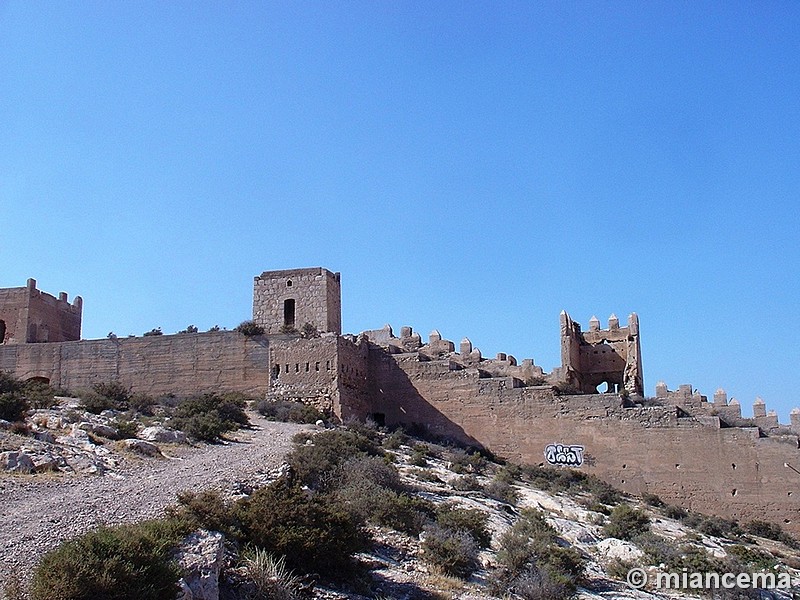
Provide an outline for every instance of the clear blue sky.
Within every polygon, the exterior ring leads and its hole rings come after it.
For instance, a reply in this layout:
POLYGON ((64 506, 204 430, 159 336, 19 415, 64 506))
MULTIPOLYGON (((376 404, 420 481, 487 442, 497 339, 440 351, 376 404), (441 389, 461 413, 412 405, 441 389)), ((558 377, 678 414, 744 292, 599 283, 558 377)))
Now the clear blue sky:
POLYGON ((486 356, 505 351, 550 369, 559 364, 558 314, 563 308, 586 327, 591 316, 640 314, 647 393, 663 378, 671 389, 688 382, 710 397, 721 386, 748 407, 759 394, 785 421, 797 398, 798 346, 800 191, 800 4, 796 2, 128 2, 0 2, 0 287, 20 286, 33 276, 44 291, 84 296, 84 338, 138 334, 157 326, 170 333, 190 325, 233 327, 250 316, 252 277, 264 270, 321 265, 342 273, 344 330, 352 332, 383 326, 411 325, 425 336, 433 327, 456 342, 467 335, 486 356))

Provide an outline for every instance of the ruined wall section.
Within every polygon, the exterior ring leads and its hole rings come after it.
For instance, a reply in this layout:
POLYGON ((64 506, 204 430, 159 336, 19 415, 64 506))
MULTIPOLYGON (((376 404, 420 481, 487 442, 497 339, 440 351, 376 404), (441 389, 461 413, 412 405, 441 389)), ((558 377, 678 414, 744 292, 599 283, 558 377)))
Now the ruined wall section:
POLYGON ((676 405, 626 407, 622 397, 616 394, 555 395, 549 387, 520 387, 517 378, 482 378, 478 368, 461 368, 449 360, 426 360, 416 353, 388 353, 375 346, 370 353, 371 388, 375 410, 385 415, 386 424, 423 427, 431 433, 486 447, 503 457, 543 465, 545 447, 550 444, 576 444, 585 447, 585 460, 581 468, 631 493, 655 493, 668 501, 693 510, 747 519, 766 518, 800 534, 800 509, 795 500, 800 490, 800 477, 792 477, 785 463, 800 469, 800 453, 797 436, 762 437, 758 428, 722 427, 719 417, 711 415, 693 416, 676 405))
POLYGON ((320 332, 341 333, 341 305, 340 274, 331 272, 323 268, 291 269, 290 270, 266 271, 254 278, 253 320, 264 328, 267 334, 275 334, 284 333, 293 328, 300 330, 306 322, 312 325, 320 332))
POLYGON ((359 337, 347 336, 338 337, 338 367, 337 371, 338 379, 339 405, 335 409, 343 423, 354 419, 362 420, 373 416, 369 383, 369 343, 364 335, 359 337))
POLYGON ((343 421, 367 418, 370 414, 367 380, 368 372, 368 345, 363 337, 324 335, 318 338, 305 339, 295 335, 273 336, 270 349, 271 381, 268 399, 298 401, 313 406, 324 413, 343 421))
POLYGON ((25 287, 0 289, 0 344, 74 341, 80 339, 82 311, 82 299, 78 295, 71 304, 65 292, 61 292, 58 298, 38 290, 34 279, 29 279, 25 287))
POLYGON ((299 401, 308 404, 329 415, 334 414, 335 406, 338 402, 337 376, 338 362, 338 346, 337 335, 324 335, 318 338, 304 339, 294 335, 271 337, 269 364, 270 368, 270 389, 267 397, 271 400, 299 401))
POLYGON ((95 383, 117 381, 137 392, 158 395, 172 393, 182 396, 212 391, 238 391, 253 395, 264 395, 269 389, 269 342, 265 336, 247 337, 235 332, 211 332, 205 333, 139 337, 40 344, 10 345, 0 347, 0 370, 5 370, 24 380, 36 377, 47 379, 52 386, 73 391, 89 387, 95 383))
POLYGON ((639 322, 636 313, 629 315, 627 327, 620 327, 618 318, 612 314, 607 329, 601 329, 599 321, 595 316, 589 322, 589 331, 582 332, 580 325, 572 320, 567 313, 562 311, 561 316, 562 375, 564 384, 584 393, 595 393, 601 384, 607 383, 611 392, 624 392, 642 396, 644 391, 639 332, 639 322))

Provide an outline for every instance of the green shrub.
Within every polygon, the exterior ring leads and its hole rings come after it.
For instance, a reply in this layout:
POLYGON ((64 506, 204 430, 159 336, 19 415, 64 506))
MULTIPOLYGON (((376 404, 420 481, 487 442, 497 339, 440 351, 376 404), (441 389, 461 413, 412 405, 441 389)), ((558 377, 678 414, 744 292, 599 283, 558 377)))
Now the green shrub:
POLYGON ((466 531, 460 530, 445 529, 435 525, 427 528, 422 545, 423 553, 422 557, 425 561, 448 575, 466 579, 479 568, 478 555, 478 548, 474 539, 466 531))
POLYGON ((34 409, 48 409, 53 407, 58 403, 55 399, 56 391, 48 384, 42 381, 32 380, 24 383, 22 387, 22 391, 28 402, 34 409))
POLYGON ((535 557, 537 553, 557 542, 557 533, 546 521, 544 516, 540 511, 533 509, 523 509, 519 518, 510 529, 500 537, 497 561, 514 575, 521 573, 525 565, 535 557))
POLYGON ((567 578, 556 575, 547 570, 532 566, 506 584, 505 589, 523 600, 566 600, 572 597, 575 587, 567 578))
POLYGON ((156 399, 146 394, 139 392, 132 394, 128 400, 128 407, 133 410, 143 415, 149 416, 153 416, 153 407, 157 405, 156 399))
POLYGON ((111 528, 102 528, 65 543, 43 556, 34 571, 30 589, 32 600, 94 600, 100 598, 107 600, 174 600, 177 594, 180 572, 170 554, 188 532, 179 522, 165 520, 157 520, 111 528))
POLYGON ((519 466, 512 464, 507 464, 498 469, 495 475, 494 480, 510 484, 520 479, 522 475, 522 472, 519 466))
POLYGON ((682 521, 687 518, 689 513, 683 508, 675 505, 667 505, 663 507, 663 512, 666 517, 680 521, 682 521))
POLYGON ((247 320, 240 323, 234 330, 248 337, 255 336, 263 335, 265 332, 264 328, 256 323, 252 320, 247 320))
POLYGON ((488 521, 488 516, 483 510, 462 508, 449 504, 442 504, 436 510, 436 521, 439 526, 445 529, 458 530, 465 531, 470 534, 479 547, 484 548, 488 548, 491 543, 491 534, 487 527, 488 521))
POLYGON ((56 404, 54 397, 55 391, 46 383, 36 380, 21 382, 11 374, 0 371, 0 419, 12 422, 24 420, 26 412, 32 407, 37 409, 44 408, 50 408, 56 404))
POLYGON ((175 411, 173 419, 175 425, 189 436, 198 440, 213 442, 227 432, 249 424, 249 420, 244 410, 247 403, 246 397, 240 394, 230 393, 226 394, 205 394, 198 397, 188 398, 180 401, 175 411))
POLYGON ((469 473, 472 474, 482 474, 488 463, 485 457, 479 453, 474 451, 468 452, 461 449, 455 449, 450 453, 449 458, 450 463, 449 467, 454 473, 461 474, 469 473))
POLYGON ((13 422, 23 420, 29 408, 28 400, 19 392, 10 392, 0 393, 0 419, 13 422))
POLYGON ((624 503, 616 505, 610 514, 608 522, 603 529, 604 536, 625 540, 630 540, 634 537, 649 530, 650 519, 646 514, 624 503))
POLYGON ((20 391, 22 384, 10 373, 4 371, 0 371, 0 394, 20 391))
POLYGON ((174 421, 176 426, 190 437, 198 441, 215 442, 225 434, 231 428, 226 426, 216 411, 212 412, 177 418, 174 421))
POLYGON ((383 455, 383 451, 373 441, 361 434, 346 430, 328 430, 314 435, 306 433, 295 435, 295 441, 300 444, 286 458, 298 481, 314 489, 320 490, 332 487, 340 476, 338 468, 348 460, 354 457, 373 456, 383 455))
POLYGON ((433 507, 431 503, 411 495, 402 483, 396 469, 378 456, 357 456, 348 460, 339 468, 340 476, 331 480, 329 485, 337 502, 349 512, 360 522, 368 522, 389 527, 401 531, 418 534, 431 518, 433 507))
POLYGON ((800 545, 796 539, 786 532, 777 524, 761 520, 754 520, 745 524, 744 531, 753 535, 781 542, 792 548, 798 548, 800 545))
POLYGON ((225 533, 226 537, 237 539, 241 537, 238 509, 232 502, 226 501, 218 490, 206 490, 199 492, 185 491, 177 494, 178 504, 174 507, 170 508, 166 511, 170 517, 186 524, 190 530, 203 529, 225 533))
POLYGON ((423 452, 418 451, 414 450, 411 455, 408 461, 410 465, 420 467, 428 467, 428 462, 427 455, 423 452))
POLYGON ((318 494, 311 496, 297 485, 280 478, 268 486, 255 491, 249 498, 242 501, 240 508, 244 538, 252 544, 277 556, 285 556, 288 567, 307 573, 319 573, 343 578, 352 570, 354 553, 364 550, 368 547, 368 540, 354 518, 336 502, 332 502, 329 496, 318 494))
POLYGON ((147 337, 152 336, 159 336, 163 335, 163 332, 160 326, 156 328, 154 328, 149 331, 144 333, 143 336, 147 337))
POLYGON ((282 422, 305 423, 310 424, 324 419, 323 414, 315 408, 302 402, 280 400, 276 401, 260 400, 256 405, 256 410, 263 416, 271 420, 282 422))
POLYGON ((506 568, 495 581, 493 587, 510 590, 524 598, 568 598, 574 591, 576 586, 582 579, 585 567, 583 559, 577 550, 559 546, 557 533, 546 521, 542 513, 532 509, 523 509, 519 518, 510 529, 501 536, 497 556, 499 562, 506 568))
POLYGON ((768 571, 774 568, 777 562, 776 558, 769 554, 760 550, 739 544, 736 544, 726 548, 727 553, 745 565, 750 571, 755 572, 768 571))
POLYGON ((642 551, 646 556, 650 564, 657 565, 663 564, 668 565, 678 564, 680 557, 680 552, 673 541, 648 531, 631 537, 630 541, 642 551))
POLYGON ((320 337, 320 333, 316 326, 306 321, 300 329, 300 336, 305 339, 311 339, 320 337))
POLYGON ((118 382, 113 381, 106 383, 98 383, 94 385, 92 389, 98 394, 107 398, 115 405, 119 407, 125 407, 130 397, 130 390, 126 387, 118 382))
POLYGON ((658 495, 650 493, 645 493, 642 495, 642 499, 648 506, 657 507, 664 507, 665 504, 658 495))
POLYGON ((117 439, 123 439, 136 438, 138 431, 138 425, 136 421, 130 420, 116 419, 111 422, 111 426, 117 431, 117 439))
POLYGON ((475 475, 470 474, 466 475, 463 475, 453 480, 451 484, 454 490, 461 491, 478 491, 483 489, 483 487, 475 475))
POLYGON ((731 539, 735 539, 741 536, 743 532, 737 522, 733 520, 715 516, 707 516, 702 519, 700 523, 695 527, 702 533, 712 536, 731 539))
POLYGON ((519 501, 519 492, 507 482, 501 481, 494 479, 485 487, 484 492, 487 496, 499 501, 514 505, 519 501))
POLYGON ((387 449, 391 449, 395 450, 400 448, 403 445, 408 443, 409 439, 407 435, 400 429, 396 429, 385 437, 382 441, 382 446, 387 449))

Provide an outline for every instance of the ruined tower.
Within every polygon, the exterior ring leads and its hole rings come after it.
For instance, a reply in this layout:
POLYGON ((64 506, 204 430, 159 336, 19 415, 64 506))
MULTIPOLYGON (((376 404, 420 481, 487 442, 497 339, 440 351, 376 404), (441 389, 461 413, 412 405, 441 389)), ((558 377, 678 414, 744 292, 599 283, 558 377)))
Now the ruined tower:
POLYGON ((599 321, 595 316, 589 322, 589 331, 582 332, 579 324, 573 321, 567 313, 562 311, 561 320, 562 371, 567 383, 585 393, 594 393, 601 384, 607 384, 607 390, 599 391, 621 392, 642 395, 644 388, 643 384, 638 316, 634 313, 628 316, 628 327, 620 327, 618 318, 612 314, 609 320, 607 329, 601 329, 599 321))
POLYGON ((82 299, 77 295, 70 305, 66 292, 61 292, 58 298, 38 290, 34 279, 28 279, 26 287, 6 288, 0 289, 0 344, 76 341, 80 339, 82 312, 82 299))
POLYGON ((327 332, 341 334, 341 306, 340 273, 332 273, 326 269, 317 267, 301 269, 266 271, 254 278, 253 321, 262 326, 267 334, 274 334, 294 330, 301 330, 306 323, 314 326, 320 333, 327 332))

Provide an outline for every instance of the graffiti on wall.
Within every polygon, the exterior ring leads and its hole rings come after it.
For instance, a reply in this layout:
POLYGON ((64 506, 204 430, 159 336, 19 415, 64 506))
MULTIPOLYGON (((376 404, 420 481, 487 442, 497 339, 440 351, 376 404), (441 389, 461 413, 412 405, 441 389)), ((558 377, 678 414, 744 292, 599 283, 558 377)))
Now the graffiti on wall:
POLYGON ((583 464, 585 447, 578 445, 550 444, 546 446, 544 453, 547 463, 554 466, 562 466, 577 467, 583 464))

